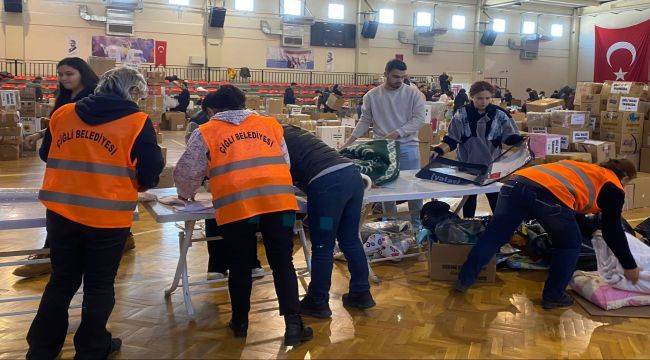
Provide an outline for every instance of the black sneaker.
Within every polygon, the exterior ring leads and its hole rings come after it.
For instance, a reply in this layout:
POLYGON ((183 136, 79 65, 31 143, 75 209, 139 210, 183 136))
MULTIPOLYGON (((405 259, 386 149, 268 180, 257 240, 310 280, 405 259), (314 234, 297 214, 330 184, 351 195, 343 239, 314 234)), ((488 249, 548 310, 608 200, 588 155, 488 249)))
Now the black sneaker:
POLYGON ((464 285, 459 281, 457 280, 454 285, 454 290, 460 293, 464 293, 463 294, 467 292, 470 286, 464 285))
POLYGON ((284 315, 286 329, 284 336, 284 346, 293 346, 298 345, 303 342, 310 341, 313 337, 313 330, 309 327, 304 326, 304 324, 300 315, 295 314, 293 315, 284 315))
POLYGON ((120 351, 122 344, 122 340, 119 338, 112 338, 110 344, 108 356, 110 356, 120 351))
POLYGON ((541 306, 542 304, 543 309, 547 310, 551 310, 557 308, 566 308, 571 306, 575 303, 572 297, 566 293, 563 293, 562 297, 560 299, 556 300, 542 299, 541 306))
POLYGON ((236 322, 232 319, 228 324, 229 328, 233 331, 235 338, 244 338, 247 336, 248 322, 236 322))
POLYGON ((368 309, 374 307, 376 304, 369 290, 365 292, 357 293, 347 293, 343 295, 342 300, 344 307, 350 307, 360 309, 368 309))
POLYGON ((328 303, 320 305, 316 304, 307 296, 300 301, 301 309, 301 315, 311 316, 311 317, 323 319, 329 318, 332 316, 332 312, 330 308, 328 303))

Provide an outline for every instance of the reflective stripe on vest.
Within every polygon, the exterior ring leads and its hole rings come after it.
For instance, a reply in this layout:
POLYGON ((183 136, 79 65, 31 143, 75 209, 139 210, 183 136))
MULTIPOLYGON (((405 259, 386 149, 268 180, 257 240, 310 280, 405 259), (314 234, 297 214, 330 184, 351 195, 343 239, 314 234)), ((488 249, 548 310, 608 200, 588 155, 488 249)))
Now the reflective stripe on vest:
POLYGON ((294 195, 294 190, 293 186, 279 185, 272 185, 268 186, 250 189, 235 193, 225 196, 217 198, 213 201, 213 207, 216 209, 226 206, 233 203, 255 197, 261 196, 283 194, 289 194, 294 195))
MULTIPOLYGON (((564 167, 576 173, 580 178, 588 192, 588 198, 586 206, 580 211, 589 211, 592 207, 595 200, 595 190, 594 186, 592 182, 584 172, 578 168, 572 165, 567 163, 558 162, 553 164, 564 167)), ((557 172, 542 166, 534 168, 554 178, 564 185, 571 194, 573 195, 574 199, 577 199, 577 193, 575 189, 568 179, 563 176, 557 172)))
POLYGON ((137 205, 137 201, 128 201, 110 200, 91 197, 44 190, 40 190, 38 195, 39 200, 84 207, 102 210, 119 211, 134 211, 137 205))
POLYGON ((287 164, 283 156, 274 156, 272 157, 265 157, 242 160, 211 168, 209 172, 209 177, 212 178, 221 175, 225 174, 232 171, 245 169, 259 166, 270 165, 280 165, 287 164))
POLYGON ((135 171, 129 168, 110 165, 79 161, 48 158, 46 167, 49 168, 74 171, 78 171, 88 173, 127 177, 136 180, 136 175, 135 171))

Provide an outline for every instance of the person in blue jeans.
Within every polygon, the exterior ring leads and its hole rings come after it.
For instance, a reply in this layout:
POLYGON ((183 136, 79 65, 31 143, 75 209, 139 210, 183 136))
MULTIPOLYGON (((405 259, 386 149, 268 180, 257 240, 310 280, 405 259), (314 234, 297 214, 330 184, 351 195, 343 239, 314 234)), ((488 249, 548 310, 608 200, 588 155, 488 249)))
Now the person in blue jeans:
POLYGON ((500 192, 493 218, 484 233, 470 252, 466 261, 462 267, 455 287, 457 291, 464 292, 475 282, 481 270, 511 237, 516 229, 524 220, 537 219, 549 235, 553 242, 552 256, 549 272, 543 291, 541 304, 544 309, 551 309, 572 306, 573 300, 565 291, 575 269, 580 251, 582 237, 576 218, 576 214, 601 214, 602 231, 604 240, 622 265, 625 277, 634 283, 638 280, 640 271, 630 251, 621 221, 621 213, 625 199, 624 184, 637 176, 634 165, 626 159, 619 160, 613 159, 599 165, 573 161, 564 161, 536 166, 517 171, 511 180, 504 184, 500 192))
POLYGON ((347 260, 350 275, 349 292, 343 295, 343 305, 350 308, 367 309, 376 305, 370 291, 368 263, 358 234, 365 186, 358 169, 350 160, 342 156, 315 136, 299 127, 284 124, 284 137, 291 161, 291 173, 294 185, 307 194, 310 239, 312 244, 312 264, 311 279, 306 296, 301 302, 301 314, 318 318, 329 318, 332 314, 329 304, 329 294, 333 265, 333 252, 336 239, 347 260))

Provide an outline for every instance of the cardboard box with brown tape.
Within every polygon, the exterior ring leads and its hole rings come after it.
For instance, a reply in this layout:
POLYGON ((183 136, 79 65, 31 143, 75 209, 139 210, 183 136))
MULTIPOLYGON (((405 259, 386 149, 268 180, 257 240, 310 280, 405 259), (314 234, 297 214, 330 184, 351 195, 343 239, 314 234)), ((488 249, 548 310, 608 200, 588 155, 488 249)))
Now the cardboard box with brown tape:
POLYGON ((608 98, 613 95, 618 95, 634 97, 642 97, 644 94, 644 83, 638 82, 614 81, 606 81, 603 85, 601 96, 604 98, 608 98))
POLYGON ((580 152, 591 153, 592 163, 600 163, 606 161, 610 159, 616 158, 616 147, 614 142, 605 141, 597 140, 583 140, 585 141, 578 142, 574 144, 575 149, 580 152))
POLYGON ((15 144, 0 144, 0 161, 10 161, 19 160, 21 156, 21 145, 15 144))
POLYGON ((262 99, 258 96, 250 95, 246 95, 246 105, 245 105, 247 109, 256 110, 260 110, 262 102, 262 99))
POLYGON ((551 112, 550 127, 559 127, 575 129, 589 129, 590 116, 589 112, 566 110, 556 110, 551 112))
POLYGON ((97 76, 100 77, 106 72, 115 68, 116 64, 115 59, 108 58, 104 57, 100 57, 90 56, 88 59, 88 63, 89 65, 97 76))
POLYGON ((589 130, 563 128, 561 127, 552 127, 548 129, 550 134, 556 134, 561 136, 561 144, 560 146, 562 151, 569 151, 574 149, 574 143, 582 141, 591 139, 591 131, 589 130))
POLYGON ((547 155, 545 159, 546 163, 551 163, 563 160, 569 160, 585 162, 590 163, 592 162, 592 157, 591 153, 581 152, 566 152, 552 155, 547 155))
POLYGON ((275 98, 266 98, 265 110, 268 115, 283 114, 284 106, 283 99, 275 98))
POLYGON ((164 113, 162 122, 165 129, 173 131, 184 131, 186 128, 186 118, 185 113, 179 112, 167 112, 164 113))
POLYGON ((157 84, 163 84, 167 81, 165 80, 166 74, 164 70, 160 70, 156 69, 158 70, 145 70, 142 72, 144 77, 148 84, 154 85, 157 84))
POLYGON ((560 110, 564 109, 565 105, 565 101, 561 99, 546 98, 548 99, 542 99, 531 102, 526 103, 526 109, 528 113, 528 111, 537 112, 550 112, 554 110, 560 110))
POLYGON ((640 111, 639 110, 640 98, 636 97, 618 96, 613 96, 608 98, 607 102, 606 111, 636 112, 640 111))
POLYGON ((585 96, 594 95, 598 95, 601 93, 603 85, 602 83, 586 82, 579 82, 577 85, 575 98, 574 105, 582 105, 585 98, 585 96))
POLYGON ((353 128, 352 127, 336 126, 316 126, 316 136, 319 138, 329 146, 337 150, 341 148, 349 138, 351 136, 353 128))
POLYGON ((602 100, 601 95, 589 94, 587 95, 583 95, 580 104, 574 104, 574 109, 580 111, 585 111, 589 112, 593 116, 600 116, 602 100))
MULTIPOLYGON (((429 248, 429 275, 430 279, 440 281, 456 281, 461 268, 465 262, 473 245, 446 244, 432 243, 429 248)), ((495 281, 496 275, 496 260, 493 256, 490 261, 481 271, 477 279, 478 282, 486 282, 490 283, 495 281)))
POLYGON ((525 118, 527 123, 528 128, 534 128, 549 127, 551 122, 551 113, 547 112, 529 112, 525 114, 525 118))

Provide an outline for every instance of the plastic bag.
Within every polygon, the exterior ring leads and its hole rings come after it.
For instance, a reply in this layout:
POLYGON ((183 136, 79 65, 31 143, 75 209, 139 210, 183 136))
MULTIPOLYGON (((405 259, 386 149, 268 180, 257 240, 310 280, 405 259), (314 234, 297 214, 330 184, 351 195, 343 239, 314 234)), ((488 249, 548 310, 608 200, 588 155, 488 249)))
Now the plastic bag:
POLYGON ((476 243, 481 235, 485 230, 486 226, 489 220, 485 218, 459 219, 450 219, 444 220, 437 225, 435 231, 435 235, 439 243, 454 244, 476 244, 476 243))

